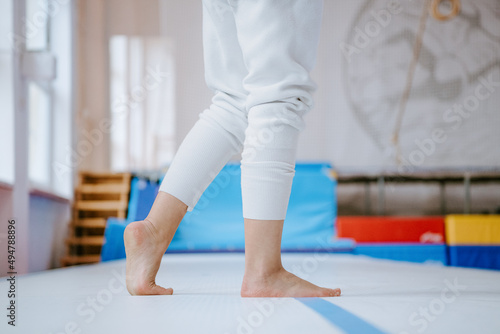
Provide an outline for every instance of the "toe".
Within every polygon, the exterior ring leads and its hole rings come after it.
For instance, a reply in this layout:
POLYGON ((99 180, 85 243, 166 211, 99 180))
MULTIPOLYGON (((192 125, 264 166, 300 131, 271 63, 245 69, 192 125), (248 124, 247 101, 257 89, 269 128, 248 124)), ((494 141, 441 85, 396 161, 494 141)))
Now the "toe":
POLYGON ((173 289, 171 288, 164 288, 160 286, 156 285, 152 290, 152 294, 157 295, 172 295, 173 293, 173 289))
POLYGON ((341 295, 341 290, 337 288, 338 289, 328 289, 329 293, 329 297, 336 297, 341 295))
POLYGON ((167 289, 155 284, 156 283, 151 283, 147 284, 139 284, 133 287, 134 288, 129 288, 129 291, 131 295, 136 295, 140 296, 147 295, 171 295, 173 294, 173 290, 174 289, 170 288, 167 289))

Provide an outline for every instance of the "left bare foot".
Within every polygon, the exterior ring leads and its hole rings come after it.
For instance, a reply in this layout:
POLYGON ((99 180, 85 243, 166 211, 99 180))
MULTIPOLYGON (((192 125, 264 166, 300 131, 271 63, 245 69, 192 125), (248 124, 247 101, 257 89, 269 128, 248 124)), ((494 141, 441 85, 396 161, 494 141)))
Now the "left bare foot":
POLYGON ((124 238, 126 254, 126 283, 128 291, 132 295, 172 295, 174 290, 170 288, 166 289, 160 286, 156 285, 155 280, 156 275, 159 269, 162 257, 166 249, 165 243, 158 234, 150 221, 146 220, 142 221, 137 221, 130 224, 125 228, 124 238))

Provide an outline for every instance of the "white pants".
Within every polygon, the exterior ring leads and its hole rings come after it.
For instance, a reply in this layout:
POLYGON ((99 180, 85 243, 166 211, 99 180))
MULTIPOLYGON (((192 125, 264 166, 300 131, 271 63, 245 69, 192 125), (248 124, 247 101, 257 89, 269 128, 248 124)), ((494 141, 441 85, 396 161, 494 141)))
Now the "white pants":
POLYGON ((182 143, 159 189, 170 194, 187 204, 189 210, 193 209, 203 192, 231 157, 242 152, 241 179, 244 218, 267 220, 281 220, 285 218, 294 174, 298 136, 304 126, 303 117, 310 109, 313 103, 311 94, 316 88, 309 75, 315 62, 320 29, 323 0, 203 0, 203 31, 205 74, 207 84, 215 93, 210 107, 201 113, 199 119, 182 143))

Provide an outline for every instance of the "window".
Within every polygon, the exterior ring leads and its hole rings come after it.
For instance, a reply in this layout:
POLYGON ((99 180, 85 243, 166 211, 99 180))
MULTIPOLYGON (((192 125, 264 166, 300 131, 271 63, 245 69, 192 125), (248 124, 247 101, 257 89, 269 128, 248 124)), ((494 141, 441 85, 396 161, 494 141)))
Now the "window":
POLYGON ((47 87, 44 88, 40 85, 34 82, 30 82, 28 87, 29 123, 29 172, 30 178, 34 185, 42 188, 46 187, 50 188, 50 166, 52 141, 51 134, 52 134, 51 127, 52 123, 51 102, 50 94, 47 87))
MULTIPOLYGON (((12 184, 14 180, 14 142, 13 103, 13 75, 12 71, 13 65, 13 57, 10 44, 8 38, 0 38, 0 101, 1 105, 0 112, 0 182, 3 182, 12 184)), ((0 36, 8 36, 13 24, 12 17, 13 10, 11 1, 0 0, 0 36)))
POLYGON ((67 197, 71 196, 72 167, 65 158, 71 147, 71 133, 66 129, 71 128, 72 118, 72 107, 71 94, 72 76, 71 51, 72 39, 71 2, 54 0, 26 0, 26 53, 23 59, 23 74, 29 78, 27 96, 30 119, 29 126, 29 175, 32 186, 50 192, 67 197))
POLYGON ((46 9, 50 9, 49 4, 55 3, 54 1, 46 0, 47 1, 33 0, 26 0, 26 51, 43 51, 48 50, 50 18, 46 9))
POLYGON ((71 151, 72 101, 72 79, 73 75, 72 54, 72 15, 74 3, 70 1, 50 0, 0 0, 0 34, 8 38, 0 38, 0 100, 2 104, 0 116, 0 153, 2 157, 0 165, 0 182, 14 183, 14 108, 13 104, 14 96, 21 101, 26 101, 29 118, 28 127, 28 155, 29 177, 32 187, 65 197, 71 197, 73 173, 68 157, 71 151), (13 77, 23 77, 27 83, 21 85, 14 92, 13 77), (13 18, 24 25, 21 34, 14 34, 13 18), (14 50, 20 52, 21 68, 14 68, 14 50), (20 18, 13 8, 14 1, 26 10, 20 18), (25 48, 19 48, 19 41, 25 42, 25 48))
POLYGON ((146 37, 117 35, 110 38, 110 94, 112 123, 111 140, 112 149, 111 166, 113 171, 136 170, 157 170, 169 164, 175 152, 175 130, 174 71, 172 49, 171 45, 167 39, 162 37, 146 37))

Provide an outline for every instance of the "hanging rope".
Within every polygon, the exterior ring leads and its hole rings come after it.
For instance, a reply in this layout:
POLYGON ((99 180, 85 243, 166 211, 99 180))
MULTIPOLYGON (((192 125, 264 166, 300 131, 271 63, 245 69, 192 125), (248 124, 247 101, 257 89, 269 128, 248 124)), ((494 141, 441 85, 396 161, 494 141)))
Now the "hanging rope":
POLYGON ((409 67, 404 91, 400 101, 392 140, 396 150, 396 161, 398 165, 401 165, 402 159, 399 138, 402 122, 411 90, 413 81, 414 73, 418 62, 427 20, 429 13, 430 4, 432 0, 425 0, 421 17, 420 18, 419 26, 413 50, 413 57, 409 67))
POLYGON ((460 0, 425 0, 419 24, 419 28, 417 33, 413 50, 413 57, 409 67, 404 91, 400 101, 392 140, 396 150, 396 161, 398 165, 401 165, 402 161, 399 137, 402 124, 403 118, 409 98, 412 86, 414 75, 419 58, 424 34, 429 13, 436 19, 442 21, 448 20, 455 17, 460 12, 460 0), (451 3, 451 10, 449 14, 442 14, 439 9, 439 5, 444 1, 451 3))

